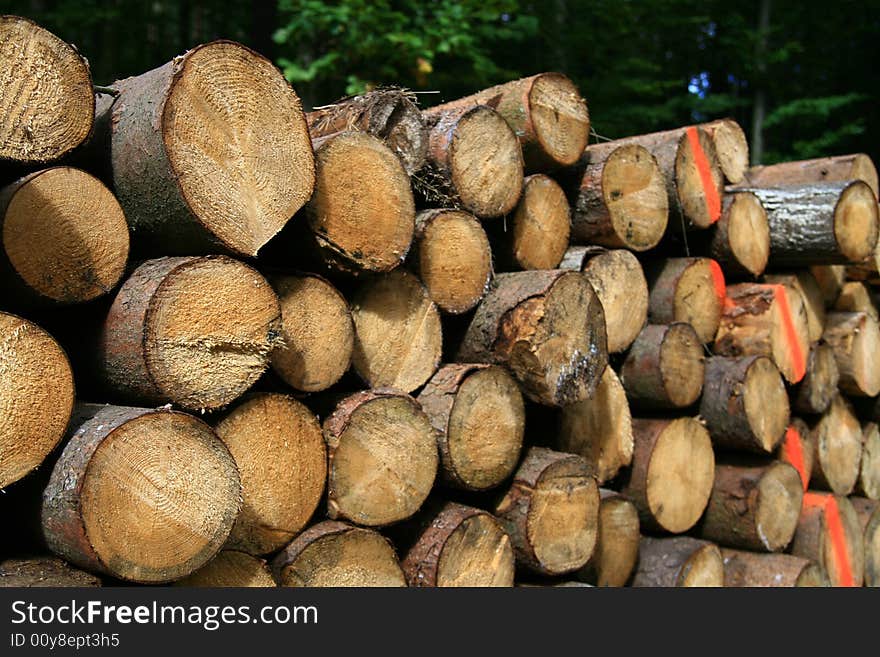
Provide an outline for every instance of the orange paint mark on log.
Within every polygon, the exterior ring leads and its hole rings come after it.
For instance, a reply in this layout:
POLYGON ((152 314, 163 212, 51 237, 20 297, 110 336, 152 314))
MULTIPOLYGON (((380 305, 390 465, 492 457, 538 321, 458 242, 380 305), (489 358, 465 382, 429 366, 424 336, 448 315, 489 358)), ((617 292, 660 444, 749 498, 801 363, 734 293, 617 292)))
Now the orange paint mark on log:
POLYGON ((800 435, 796 427, 792 425, 787 428, 785 435, 783 446, 783 453, 785 458, 797 471, 801 479, 805 491, 808 489, 809 473, 806 472, 804 460, 802 440, 800 435))
POLYGON ((800 381, 805 374, 806 368, 806 359, 800 344, 794 326, 792 315, 784 285, 777 284, 772 287, 774 287, 774 297, 779 307, 781 318, 784 336, 794 371, 794 378, 793 383, 800 381))
POLYGON ((714 260, 709 259, 709 264, 715 290, 717 297, 723 301, 726 299, 726 284, 723 273, 719 264, 714 260))
POLYGON ((847 548, 846 538, 837 501, 833 495, 829 495, 825 504, 825 517, 832 544, 832 551, 840 576, 840 582, 842 587, 851 587, 855 586, 847 548))
POLYGON ((713 181, 709 163, 700 143, 698 130, 694 125, 685 129, 689 144, 704 192, 707 209, 710 219, 710 223, 714 223, 721 217, 721 200, 719 192, 713 181))

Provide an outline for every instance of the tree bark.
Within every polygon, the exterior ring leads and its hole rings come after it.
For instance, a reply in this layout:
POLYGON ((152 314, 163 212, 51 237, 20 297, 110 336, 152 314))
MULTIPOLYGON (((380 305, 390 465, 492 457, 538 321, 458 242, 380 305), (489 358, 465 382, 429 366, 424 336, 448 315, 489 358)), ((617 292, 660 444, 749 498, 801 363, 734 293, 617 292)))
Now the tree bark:
POLYGON ((0 563, 0 588, 11 587, 27 588, 46 587, 58 588, 63 587, 100 587, 102 583, 99 577, 73 567, 61 559, 39 556, 41 557, 14 558, 6 559, 0 563))
POLYGON ((775 554, 759 553, 723 548, 721 551, 724 563, 724 587, 746 587, 750 588, 761 587, 828 587, 827 577, 817 564, 807 559, 786 554, 775 554))
POLYGON ((714 543, 689 537, 654 538, 643 536, 639 548, 639 564, 633 580, 633 587, 721 587, 724 583, 724 575, 723 562, 719 548, 714 543))
POLYGON ((876 195, 878 191, 878 176, 877 171, 870 157, 864 153, 819 158, 809 160, 784 162, 772 165, 750 167, 746 174, 741 186, 772 187, 830 182, 842 182, 852 180, 861 180, 868 184, 876 195))

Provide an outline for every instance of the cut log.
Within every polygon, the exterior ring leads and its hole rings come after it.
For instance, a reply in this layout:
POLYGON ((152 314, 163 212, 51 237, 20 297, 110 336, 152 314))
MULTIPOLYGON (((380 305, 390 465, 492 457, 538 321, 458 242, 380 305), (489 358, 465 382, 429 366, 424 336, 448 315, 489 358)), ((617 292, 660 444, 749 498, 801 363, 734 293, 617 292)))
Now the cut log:
POLYGON ((767 187, 828 182, 841 182, 851 180, 861 180, 868 184, 876 196, 878 192, 878 174, 870 157, 860 153, 807 160, 785 162, 772 165, 750 167, 742 184, 748 186, 767 187))
POLYGON ((496 519, 485 511, 448 502, 432 520, 403 559, 402 566, 410 587, 513 587, 515 559, 510 539, 496 519))
POLYGON ((468 311, 477 305, 487 291, 492 274, 492 250, 486 233, 475 217, 463 211, 435 209, 422 211, 416 218, 416 228, 410 257, 413 269, 424 284, 431 298, 441 311, 452 314, 460 314, 468 311))
POLYGON ((360 525, 371 526, 387 525, 409 518, 420 508, 432 488, 438 468, 437 440, 434 429, 416 399, 389 388, 357 393, 343 399, 323 424, 324 437, 328 445, 328 516, 332 519, 347 519, 360 525))
POLYGON ((350 131, 331 136, 316 142, 315 155, 316 178, 314 192, 305 209, 306 218, 320 256, 329 267, 350 273, 390 271, 403 262, 410 248, 414 229, 415 208, 409 177, 395 154, 378 139, 362 132, 350 131))
POLYGON ((593 554, 596 541, 600 497, 595 479, 586 460, 579 456, 534 447, 529 450, 514 477, 512 485, 495 509, 495 514, 510 537, 515 551, 518 564, 535 572, 548 575, 558 575, 581 569, 593 554))
POLYGON ((519 460, 525 428, 525 411, 522 396, 515 381, 507 371, 498 366, 481 364, 449 364, 440 368, 423 389, 417 399, 436 430, 441 461, 441 474, 445 483, 466 490, 487 490, 496 486, 512 474, 519 460))
POLYGON ((112 193, 97 179, 87 173, 71 167, 55 167, 31 174, 0 190, 0 227, 3 247, 0 251, 0 270, 8 294, 25 303, 46 301, 64 304, 82 303, 97 298, 113 289, 123 276, 129 251, 129 232, 122 210, 112 193))
POLYGON ((724 195, 721 217, 713 229, 710 247, 710 255, 732 273, 745 273, 758 277, 766 268, 770 252, 770 231, 765 210, 756 196, 748 191, 724 195))
POLYGON ((696 402, 702 391, 704 376, 704 351, 698 335, 691 325, 683 322, 678 322, 667 325, 649 325, 644 328, 633 344, 621 369, 621 382, 632 405, 637 408, 648 409, 665 409, 686 407, 696 402))
POLYGON ((798 472, 804 491, 808 490, 816 456, 815 436, 804 421, 799 418, 791 418, 791 423, 786 430, 785 436, 775 455, 778 460, 791 464, 798 472))
POLYGON ((631 464, 633 449, 633 439, 630 409, 623 386, 612 368, 607 366, 592 398, 561 407, 559 429, 555 436, 555 446, 559 451, 581 455, 588 461, 600 484, 614 478, 620 469, 631 464))
POLYGON ((856 484, 856 493, 872 500, 880 500, 880 430, 877 423, 869 422, 863 426, 863 445, 859 477, 856 484))
POLYGON ((526 165, 530 173, 572 165, 577 161, 587 144, 590 131, 590 122, 586 103, 573 82, 562 73, 541 73, 536 75, 495 86, 472 95, 426 110, 429 116, 475 105, 486 105, 497 111, 507 122, 519 138, 526 165))
POLYGON ((709 433, 695 418, 684 417, 676 419, 633 419, 634 450, 632 468, 621 492, 637 506, 643 527, 677 533, 685 532, 695 525, 706 508, 711 493, 715 467, 715 460, 709 433))
POLYGON ((30 20, 16 16, 2 15, 0 20, 0 58, 4 63, 0 81, 0 158, 21 165, 46 163, 61 158, 83 143, 91 133, 95 110, 95 101, 88 62, 76 49, 30 20))
POLYGON ((484 362, 506 365, 518 380, 526 396, 539 403, 552 406, 562 406, 589 398, 593 394, 607 363, 607 345, 604 314, 600 300, 584 274, 561 270, 545 270, 502 274, 496 277, 488 294, 478 308, 463 340, 456 359, 461 362, 484 362))
POLYGON ((722 312, 726 288, 722 271, 716 261, 706 258, 671 258, 663 261, 648 277, 650 292, 648 320, 654 324, 670 324, 674 322, 685 322, 691 324, 702 342, 709 343, 715 338, 722 312))
POLYGON ((414 185, 430 204, 458 206, 482 219, 499 217, 511 212, 520 198, 523 182, 523 163, 522 152, 515 133, 498 113, 485 105, 468 105, 449 109, 435 108, 423 113, 429 130, 428 165, 414 177, 414 185))
POLYGON ((878 240, 880 225, 876 196, 865 182, 851 180, 846 182, 824 183, 772 188, 750 187, 744 190, 756 195, 765 209, 770 228, 770 265, 775 266, 791 266, 843 264, 849 262, 861 262, 873 256, 878 240))
POLYGON ((545 270, 558 268, 568 246, 571 226, 571 214, 569 204, 561 187, 551 177, 541 174, 525 177, 522 196, 511 216, 506 219, 497 240, 496 256, 504 267, 511 270, 545 270))
POLYGON ((584 272, 602 304, 605 316, 608 347, 609 353, 619 353, 628 349, 643 327, 647 319, 649 298, 647 282, 641 264, 631 252, 626 250, 605 250, 600 247, 569 247, 559 268, 584 272))
POLYGON ((655 157, 645 148, 637 144, 622 145, 616 142, 588 146, 577 169, 578 177, 571 191, 573 209, 571 237, 573 243, 598 244, 613 248, 627 248, 636 251, 645 251, 657 245, 665 232, 669 216, 669 205, 663 172, 655 157))
POLYGON ((721 171, 727 181, 733 184, 741 182, 745 176, 749 162, 749 153, 748 142, 744 132, 740 126, 734 119, 726 118, 701 125, 713 142, 721 171))
POLYGON ((0 410, 0 490, 17 481, 39 466, 56 446, 64 435, 73 408, 75 396, 73 373, 66 353, 52 337, 37 325, 14 315, 0 312, 0 410))
POLYGON ((699 525, 700 537, 726 546, 764 552, 782 552, 794 537, 800 515, 804 490, 799 474, 792 465, 782 462, 774 462, 768 465, 753 467, 722 464, 716 466, 712 493, 705 513, 699 525))
POLYGON ((357 130, 365 132, 379 139, 399 157, 407 174, 412 175, 425 164, 428 142, 427 131, 414 94, 408 90, 397 88, 380 88, 356 96, 344 98, 330 105, 319 108, 305 115, 311 136, 313 140, 343 131, 357 130))
POLYGON ((354 345, 354 325, 348 303, 339 291, 325 279, 312 273, 292 276, 279 276, 271 279, 271 283, 279 298, 281 313, 281 327, 280 340, 271 353, 271 365, 275 372, 290 386, 303 392, 315 392, 324 390, 336 383, 350 367, 354 345))
POLYGON ((880 502, 854 497, 850 499, 857 516, 862 530, 864 549, 864 585, 870 587, 880 587, 880 502))
POLYGON ((864 577, 864 553, 861 528, 857 514, 848 498, 837 495, 810 491, 805 494, 798 526, 791 548, 791 554, 805 558, 818 564, 826 574, 831 586, 857 587, 862 585, 864 577))
POLYGON ((811 482, 817 489, 830 490, 840 495, 848 495, 852 492, 859 477, 862 448, 862 429, 850 403, 839 394, 834 399, 813 430, 816 451, 811 482))
POLYGON ((263 588, 276 586, 270 570, 264 560, 244 552, 226 549, 221 552, 203 567, 184 578, 175 582, 175 586, 194 587, 208 587, 263 588))
POLYGON ((114 186, 138 244, 146 251, 164 254, 191 254, 221 249, 253 257, 309 199, 315 183, 314 156, 299 98, 272 62, 242 45, 229 41, 217 41, 196 47, 155 70, 112 84, 120 92, 114 101, 101 104, 106 116, 99 116, 95 124, 108 132, 97 136, 109 144, 114 186))
POLYGON ((759 553, 723 548, 721 549, 724 565, 724 587, 783 587, 787 588, 798 587, 828 587, 828 579, 820 566, 807 559, 787 554, 775 554, 759 553))
POLYGON ((597 542, 593 555, 587 563, 577 574, 578 579, 595 586, 610 587, 623 587, 629 580, 637 564, 640 539, 640 527, 638 513, 635 507, 630 501, 611 491, 600 488, 601 496, 597 542))
POLYGON ((877 359, 880 352, 880 324, 865 313, 832 312, 827 315, 823 340, 832 347, 839 372, 839 387, 845 392, 852 395, 872 397, 880 393, 880 370, 877 366, 877 359))
POLYGON ((749 283, 728 286, 723 315, 715 338, 714 349, 715 353, 722 356, 736 357, 750 355, 761 355, 771 358, 787 381, 793 383, 801 382, 806 372, 806 359, 809 347, 809 335, 807 322, 800 295, 783 285, 765 285, 749 283))
POLYGON ((784 382, 777 368, 770 359, 762 356, 748 356, 739 358, 712 357, 706 361, 705 380, 700 406, 700 415, 704 419, 712 437, 713 444, 720 448, 751 451, 761 453, 772 453, 783 439, 789 420, 789 404, 784 382))
POLYGON ((258 393, 236 405, 227 416, 216 425, 215 431, 231 452, 240 471, 243 503, 227 544, 228 548, 259 555, 275 552, 291 541, 306 525, 321 500, 327 475, 326 450, 321 428, 315 415, 299 401, 282 394, 258 393))
POLYGON ((770 284, 782 284, 801 298, 795 302, 792 312, 805 315, 807 322, 809 340, 812 344, 821 339, 824 330, 826 315, 824 302, 821 290, 813 275, 808 270, 801 270, 796 273, 788 274, 776 274, 764 276, 764 282, 770 284))
POLYGON ((406 580, 393 548, 386 538, 377 532, 334 521, 324 521, 304 531, 277 556, 272 563, 273 574, 279 585, 289 587, 406 587, 406 580))
POLYGON ((63 587, 98 587, 102 585, 100 578, 84 571, 76 569, 60 559, 52 557, 33 557, 25 558, 6 559, 0 562, 0 588, 12 587, 23 588, 48 587, 56 588, 63 587))
POLYGON ((832 347, 821 341, 811 346, 807 362, 806 373, 804 377, 791 394, 791 405, 793 411, 807 414, 820 414, 825 412, 837 392, 840 374, 832 347))
POLYGON ((228 449, 207 424, 192 416, 175 411, 110 406, 80 405, 72 422, 70 438, 54 468, 43 496, 42 521, 43 533, 50 549, 75 565, 131 582, 160 583, 180 579, 204 565, 219 551, 229 535, 240 507, 241 486, 238 469, 228 449))
POLYGON ((689 537, 654 538, 643 536, 639 548, 639 564, 633 580, 633 587, 722 587, 724 583, 724 575, 723 560, 719 548, 713 543, 689 537))
POLYGON ((442 331, 439 311, 418 278, 412 274, 401 270, 390 273, 365 283, 355 295, 351 306, 356 336, 353 357, 354 370, 371 387, 392 387, 408 393, 422 386, 438 368, 442 349, 442 331))
POLYGON ((826 308, 833 306, 836 300, 839 295, 846 280, 846 267, 843 265, 815 265, 808 268, 815 279, 821 291, 826 308))
POLYGON ((184 408, 194 410, 220 408, 237 398, 255 382, 268 366, 270 353, 280 330, 280 308, 278 299, 268 282, 255 270, 243 263, 224 256, 161 258, 148 261, 139 266, 121 287, 104 322, 98 348, 99 375, 114 394, 145 404, 172 402, 184 408))
POLYGON ((849 281, 844 283, 835 301, 833 306, 836 311, 845 312, 863 312, 867 314, 875 321, 880 321, 880 314, 872 294, 865 283, 858 281, 849 281))

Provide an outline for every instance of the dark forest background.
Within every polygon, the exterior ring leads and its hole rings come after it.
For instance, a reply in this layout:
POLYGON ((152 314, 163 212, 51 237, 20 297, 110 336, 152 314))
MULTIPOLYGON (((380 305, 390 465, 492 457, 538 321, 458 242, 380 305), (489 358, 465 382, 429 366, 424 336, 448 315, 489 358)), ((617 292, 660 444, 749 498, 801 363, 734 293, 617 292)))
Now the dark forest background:
POLYGON ((424 105, 435 104, 511 78, 546 70, 560 70, 573 78, 588 101, 595 132, 611 139, 724 116, 734 116, 748 133, 755 161, 768 162, 858 151, 880 158, 880 122, 876 108, 880 83, 880 0, 820 2, 805 0, 549 0, 540 3, 515 0, 339 0, 186 0, 182 1, 74 0, 0 0, 0 12, 28 16, 78 47, 89 60, 97 85, 153 69, 196 44, 219 38, 237 39, 277 62, 308 108, 381 84, 395 84, 430 93, 419 96, 424 105))

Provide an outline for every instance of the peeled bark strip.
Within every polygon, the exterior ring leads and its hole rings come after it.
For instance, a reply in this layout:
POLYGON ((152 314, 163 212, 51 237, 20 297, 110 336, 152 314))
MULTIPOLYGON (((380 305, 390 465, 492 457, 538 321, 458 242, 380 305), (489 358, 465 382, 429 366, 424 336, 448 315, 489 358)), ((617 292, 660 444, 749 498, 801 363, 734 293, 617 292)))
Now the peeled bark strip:
POLYGON ((877 366, 877 360, 880 353, 880 324, 869 315, 865 313, 832 312, 827 315, 823 340, 832 347, 839 372, 839 383, 841 390, 851 395, 872 397, 880 393, 880 370, 877 366))
POLYGON ((880 500, 880 430, 877 423, 869 422, 863 426, 863 446, 860 469, 860 474, 856 486, 856 493, 872 500, 880 500))
POLYGON ((695 418, 684 417, 676 419, 633 419, 634 449, 632 467, 629 478, 621 492, 637 506, 642 526, 674 533, 685 532, 695 525, 706 508, 711 493, 715 467, 715 460, 709 433, 695 418))
POLYGON ((226 546, 258 556, 274 552, 290 542, 306 525, 321 500, 327 475, 326 450, 321 428, 315 415, 299 401, 282 394, 260 393, 248 398, 235 406, 229 414, 216 425, 215 431, 231 452, 240 471, 243 505, 226 546))
POLYGON ((191 410, 220 408, 237 398, 251 386, 268 367, 269 357, 280 328, 280 303, 268 282, 255 270, 243 263, 224 256, 163 258, 147 261, 136 269, 121 287, 105 320, 98 349, 99 373, 106 385, 115 393, 146 404, 171 402, 191 410))
POLYGON ((762 355, 771 358, 785 378, 790 383, 796 383, 802 380, 806 372, 806 362, 809 346, 809 333, 801 296, 792 289, 780 284, 770 285, 744 283, 728 287, 723 314, 715 339, 714 350, 717 355, 735 357, 753 355, 762 355))
POLYGON ((417 399, 436 430, 441 462, 441 474, 446 484, 467 490, 486 490, 497 486, 511 474, 518 463, 523 441, 525 425, 525 411, 522 396, 514 379, 502 367, 482 364, 449 364, 441 367, 425 386, 417 399))
POLYGON ((600 489, 601 496, 597 542, 593 555, 587 563, 577 574, 578 579, 595 586, 612 587, 622 587, 627 583, 637 564, 640 539, 640 527, 638 513, 635 507, 630 501, 611 491, 600 489))
POLYGON ((751 167, 746 174, 743 185, 759 187, 776 187, 790 185, 831 182, 842 182, 852 180, 861 180, 867 183, 876 196, 878 192, 878 174, 870 157, 860 153, 807 160, 786 162, 771 165, 751 167))
POLYGON ((581 457, 541 448, 530 448, 516 473, 512 485, 495 510, 495 514, 510 537, 515 550, 518 564, 538 573, 549 575, 557 575, 574 571, 583 567, 593 553, 596 541, 600 500, 597 483, 586 460, 581 457))
POLYGON ((836 300, 833 306, 836 311, 845 312, 863 312, 869 315, 872 319, 876 321, 880 320, 880 314, 872 294, 868 287, 865 283, 858 281, 849 281, 844 283, 836 300))
POLYGON ((794 539, 790 550, 792 554, 808 559, 818 564, 826 574, 832 587, 859 587, 863 584, 865 562, 861 528, 858 517, 850 500, 842 496, 824 493, 807 492, 804 496, 803 507, 794 539))
POLYGON ((354 297, 351 309, 355 327, 355 343, 353 355, 353 366, 361 378, 371 387, 392 387, 408 393, 423 385, 438 368, 442 347, 442 330, 439 312, 418 278, 406 271, 395 271, 365 283, 354 297))
POLYGON ((865 182, 849 180, 844 182, 823 183, 771 188, 750 187, 745 189, 758 197, 766 211, 770 229, 770 264, 774 266, 792 266, 841 264, 849 262, 861 262, 873 255, 877 243, 880 226, 876 195, 865 182))
POLYGON ((817 489, 830 490, 840 495, 848 495, 852 492, 859 477, 862 452, 862 429, 849 402, 838 395, 813 429, 816 445, 816 457, 813 464, 812 483, 817 489))
POLYGON ((330 136, 316 144, 315 153, 316 180, 313 194, 306 205, 305 214, 319 254, 328 265, 336 269, 353 273, 390 271, 403 262, 410 248, 414 229, 415 208, 409 177, 395 154, 378 139, 365 133, 350 131, 330 136))
POLYGON ((770 284, 781 284, 794 293, 796 300, 792 312, 804 315, 807 321, 808 335, 810 343, 814 343, 821 339, 824 329, 826 318, 826 313, 821 291, 813 275, 808 270, 803 270, 790 274, 776 274, 764 276, 764 282, 770 284))
POLYGON ((526 166, 530 172, 573 165, 586 147, 590 131, 590 122, 586 103, 573 82, 563 74, 549 72, 536 75, 498 85, 469 96, 426 110, 428 116, 475 105, 487 105, 500 114, 519 138, 526 166))
POLYGON ((81 303, 105 294, 115 287, 123 275, 129 251, 129 231, 121 208, 112 193, 97 179, 87 173, 71 167, 56 167, 33 173, 0 190, 0 229, 2 233, 2 249, 0 253, 0 271, 9 294, 17 296, 26 302, 45 301, 67 304, 81 303))
POLYGON ((639 564, 633 580, 633 587, 722 587, 724 583, 724 575, 723 560, 719 549, 714 543, 689 537, 654 538, 643 536, 639 548, 639 564))
POLYGON ((133 582, 158 583, 177 580, 200 568, 220 550, 230 533, 240 506, 241 487, 238 469, 228 449, 207 424, 194 417, 177 411, 81 404, 71 425, 72 435, 55 466, 43 496, 42 530, 50 550, 83 568, 133 582))
POLYGON ((806 423, 798 418, 792 418, 791 423, 786 430, 784 438, 774 456, 781 461, 791 464, 797 471, 801 480, 804 491, 808 490, 816 457, 816 439, 806 423))
POLYGON ((512 270, 545 270, 558 268, 568 246, 571 227, 571 211, 563 190, 551 177, 541 174, 525 177, 522 196, 511 216, 505 220, 497 254, 512 270))
POLYGON ((741 182, 746 174, 749 162, 749 149, 747 140, 744 132, 738 123, 734 119, 727 118, 700 125, 713 141, 720 168, 726 180, 733 184, 741 182))
POLYGON ((765 210, 757 196, 749 192, 726 194, 723 199, 722 214, 714 229, 710 247, 710 255, 732 272, 750 274, 758 277, 766 268, 770 253, 770 231, 765 210))
POLYGON ((685 322, 691 324, 702 342, 709 343, 715 338, 723 308, 726 288, 723 273, 716 261, 706 258, 670 258, 662 262, 657 270, 649 278, 650 297, 648 321, 655 324, 670 324, 674 322, 685 322))
POLYGON ((432 488, 438 468, 438 454, 435 430, 415 399, 396 390, 378 389, 354 394, 340 401, 335 410, 324 422, 323 429, 328 448, 328 516, 332 519, 342 518, 366 526, 383 526, 409 518, 420 508, 432 488))
POLYGON ((789 422, 789 407, 787 391, 779 371, 770 359, 760 356, 748 356, 739 358, 712 357, 706 361, 705 381, 700 406, 700 415, 704 418, 715 445, 724 448, 736 450, 746 450, 761 453, 772 453, 783 438, 789 422))
POLYGON ((817 564, 807 559, 787 554, 777 554, 759 553, 722 548, 725 587, 783 587, 787 588, 798 587, 828 587, 827 577, 817 564))
POLYGON ((257 587, 264 588, 277 586, 265 561, 259 558, 244 552, 226 549, 222 551, 203 567, 186 577, 175 582, 175 586, 194 587, 221 587, 250 588, 257 587))
POLYGON ((428 142, 427 131, 414 94, 408 90, 396 88, 380 88, 357 96, 344 98, 330 105, 322 107, 305 115, 311 136, 313 140, 343 131, 357 130, 365 132, 379 139, 396 154, 401 161, 407 174, 412 175, 425 164, 428 142))
POLYGON ((880 587, 880 502, 854 497, 850 499, 857 516, 862 530, 864 549, 864 585, 870 587, 880 587))
POLYGON ((354 324, 348 303, 339 291, 325 279, 313 274, 278 276, 270 281, 279 298, 281 313, 280 340, 271 353, 271 365, 275 372, 290 386, 303 392, 315 392, 324 390, 336 383, 350 367, 354 345, 354 324))
POLYGON ((585 458, 593 469, 600 484, 612 479, 620 470, 631 463, 633 451, 633 439, 630 409, 623 386, 612 368, 607 366, 592 398, 561 407, 560 424, 555 437, 555 447, 561 451, 580 455, 585 458))
POLYGON ((807 363, 805 376, 794 390, 791 399, 792 411, 808 414, 820 414, 826 411, 837 391, 840 375, 833 349, 823 342, 815 344, 811 347, 807 363))
POLYGON ((35 324, 14 315, 0 312, 0 410, 0 490, 17 481, 39 466, 64 436, 72 411, 75 397, 73 373, 66 353, 51 336, 35 324))
POLYGON ((16 16, 0 16, 0 61, 4 62, 0 76, 0 159, 23 165, 44 163, 59 159, 84 142, 91 133, 95 112, 95 101, 88 62, 75 48, 30 20, 16 16))
POLYGON ((114 187, 137 242, 153 252, 183 254, 222 249, 253 257, 309 199, 315 183, 314 156, 299 98, 272 62, 238 43, 222 40, 198 46, 170 62, 145 74, 113 83, 119 94, 105 109, 110 115, 96 122, 109 130, 114 187))
POLYGON ((273 574, 279 585, 289 587, 406 587, 406 580, 393 548, 386 538, 377 532, 334 521, 324 521, 306 530, 276 556, 272 563, 273 574))
POLYGON ((448 502, 433 519, 403 560, 402 566, 410 587, 513 587, 515 559, 510 539, 496 519, 485 511, 448 502))
POLYGON ((512 211, 520 197, 523 183, 523 165, 522 150, 512 129, 496 111, 484 105, 468 105, 449 109, 435 108, 423 113, 429 130, 428 165, 414 179, 415 186, 429 202, 444 204, 452 203, 481 218, 499 217, 512 211))
POLYGON ((478 308, 463 340, 456 360, 463 362, 484 362, 506 365, 520 383, 526 396, 539 403, 552 406, 563 406, 591 397, 607 364, 607 346, 604 311, 597 295, 584 275, 562 269, 501 274, 495 278, 488 294, 478 308))
POLYGON ((478 304, 487 291, 492 274, 492 250, 486 233, 475 217, 465 212, 450 210, 436 209, 420 212, 416 218, 416 226, 411 257, 412 266, 425 286, 429 294, 441 311, 453 314, 460 314, 468 311, 478 304))
POLYGON ((705 514, 699 526, 700 537, 726 546, 757 551, 780 552, 790 543, 796 530, 803 500, 804 489, 797 471, 792 465, 782 462, 775 462, 766 466, 750 467, 717 464, 712 492, 705 514))
POLYGON ((696 402, 702 392, 704 376, 704 351, 698 335, 691 325, 683 322, 678 322, 667 325, 647 325, 633 344, 621 369, 621 380, 627 396, 634 407, 647 409, 665 409, 686 407, 696 402))
POLYGON ((663 173, 655 157, 645 148, 637 144, 621 144, 616 142, 589 146, 584 152, 578 173, 577 187, 573 194, 573 208, 571 238, 574 243, 600 244, 612 248, 627 248, 637 251, 645 251, 657 245, 666 230, 670 208, 663 173))

